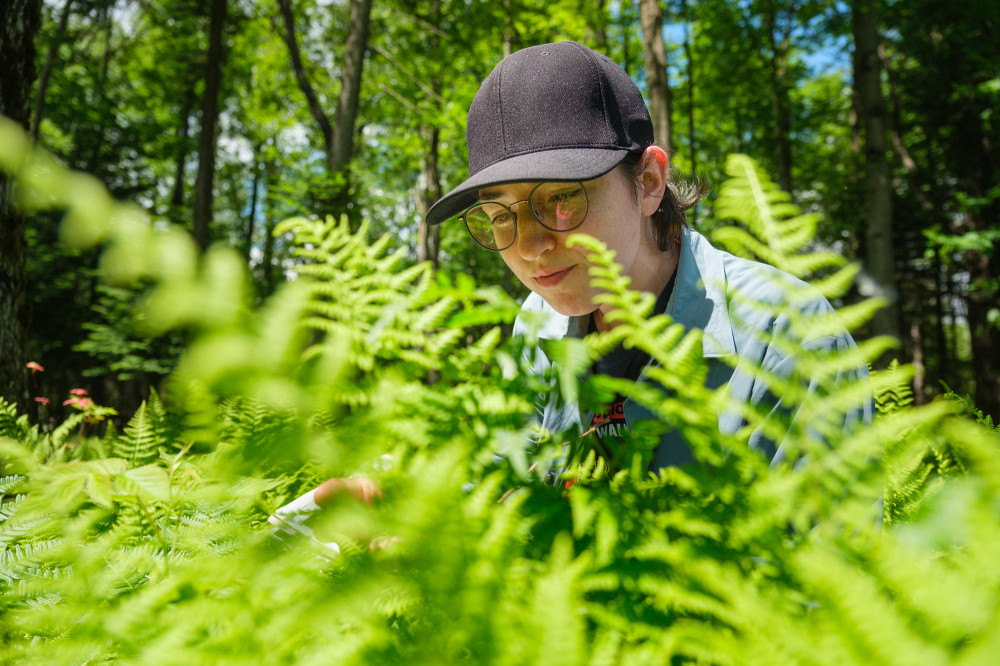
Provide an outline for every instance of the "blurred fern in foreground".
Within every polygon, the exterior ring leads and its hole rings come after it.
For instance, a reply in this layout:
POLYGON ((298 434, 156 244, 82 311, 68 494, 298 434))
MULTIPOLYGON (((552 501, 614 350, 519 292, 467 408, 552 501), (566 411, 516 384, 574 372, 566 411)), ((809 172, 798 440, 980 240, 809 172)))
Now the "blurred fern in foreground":
MULTIPOLYGON (((0 403, 0 631, 4 663, 258 663, 426 663, 990 664, 998 649, 1000 592, 995 563, 1000 545, 998 434, 945 401, 916 409, 908 401, 903 370, 874 377, 881 415, 871 426, 837 440, 829 452, 804 438, 797 444, 812 460, 799 471, 767 465, 735 437, 718 436, 719 394, 702 389, 698 333, 685 333, 666 318, 644 316, 651 304, 628 290, 607 250, 584 238, 622 324, 610 334, 562 342, 563 371, 550 378, 530 375, 518 342, 502 341, 498 324, 510 322, 518 308, 501 291, 432 275, 426 265, 411 266, 336 221, 289 220, 282 228, 302 249, 298 279, 254 309, 238 256, 218 247, 200 258, 184 233, 154 230, 76 175, 66 174, 37 154, 14 153, 0 135, 0 164, 32 189, 57 184, 48 196, 37 190, 26 202, 69 207, 65 238, 76 243, 108 242, 103 265, 117 281, 143 277, 155 283, 143 313, 149 330, 186 329, 191 340, 161 399, 153 394, 124 430, 97 440, 70 423, 45 434, 0 403), (657 380, 670 391, 632 389, 662 424, 683 429, 700 464, 649 475, 645 466, 661 425, 636 426, 632 454, 611 478, 602 462, 565 432, 533 445, 530 418, 537 395, 596 401, 623 388, 610 378, 578 376, 591 357, 619 340, 643 348, 660 363, 657 380), (341 544, 336 558, 307 539, 276 541, 265 519, 269 512, 325 478, 357 472, 377 476, 386 495, 375 507, 345 502, 312 519, 316 538, 341 544), (541 471, 564 463, 563 441, 571 443, 567 474, 576 484, 548 483, 541 471), (888 527, 883 534, 871 513, 871 499, 882 494, 883 470, 888 527), (57 175, 44 181, 32 175, 39 163, 57 175), (380 536, 397 538, 385 548, 369 548, 380 536)), ((754 189, 760 172, 746 167, 733 185, 747 195, 727 213, 745 227, 734 233, 783 266, 830 266, 816 259, 795 259, 810 234, 754 189)), ((805 407, 818 415, 847 398, 834 392, 805 407)), ((848 321, 863 320, 872 304, 847 311, 848 321)), ((884 348, 877 340, 862 347, 868 357, 884 348)))

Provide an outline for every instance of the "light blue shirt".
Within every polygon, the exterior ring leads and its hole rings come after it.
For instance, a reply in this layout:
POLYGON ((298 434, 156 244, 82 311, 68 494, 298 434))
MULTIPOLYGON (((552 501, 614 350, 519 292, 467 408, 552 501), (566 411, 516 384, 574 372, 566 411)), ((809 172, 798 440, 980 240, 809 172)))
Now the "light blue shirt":
MULTIPOLYGON (((743 259, 713 247, 700 233, 684 228, 674 288, 665 313, 686 328, 703 330, 703 354, 709 368, 704 385, 711 390, 726 386, 730 404, 746 403, 774 418, 797 419, 797 407, 783 403, 772 394, 761 372, 778 377, 792 377, 803 355, 832 353, 845 358, 832 376, 804 378, 809 394, 847 381, 866 383, 867 397, 862 403, 835 416, 847 429, 872 419, 873 405, 866 364, 847 352, 857 347, 827 301, 817 290, 800 280, 767 265, 743 259), (822 323, 821 330, 796 335, 800 314, 822 323)), ((522 312, 545 312, 544 322, 538 334, 543 340, 585 336, 591 316, 568 317, 559 314, 533 292, 522 305, 522 312)), ((561 432, 592 422, 593 412, 583 413, 576 404, 558 404, 553 400, 539 408, 541 426, 551 432, 561 432)), ((662 435, 650 469, 692 463, 693 456, 679 432, 670 431, 662 435)), ((758 424, 749 434, 747 445, 762 452, 773 466, 786 458, 783 446, 764 435, 765 423, 758 424)), ((726 409, 717 415, 720 432, 735 435, 748 424, 740 410, 726 409)), ((628 425, 655 417, 645 406, 626 398, 622 409, 628 425)), ((533 351, 534 372, 545 373, 552 365, 540 347, 533 351)), ((514 326, 514 335, 523 335, 527 329, 520 316, 514 326)), ((648 380, 643 372, 638 381, 648 380)))

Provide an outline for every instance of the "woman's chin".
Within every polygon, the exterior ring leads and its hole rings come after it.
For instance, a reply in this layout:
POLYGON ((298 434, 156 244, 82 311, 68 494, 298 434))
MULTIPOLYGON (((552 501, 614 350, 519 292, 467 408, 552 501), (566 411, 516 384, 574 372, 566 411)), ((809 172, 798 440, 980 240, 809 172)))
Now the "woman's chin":
POLYGON ((554 310, 561 315, 571 317, 588 315, 594 312, 597 308, 591 303, 579 303, 563 302, 556 299, 551 300, 547 299, 542 295, 543 297, 554 310))

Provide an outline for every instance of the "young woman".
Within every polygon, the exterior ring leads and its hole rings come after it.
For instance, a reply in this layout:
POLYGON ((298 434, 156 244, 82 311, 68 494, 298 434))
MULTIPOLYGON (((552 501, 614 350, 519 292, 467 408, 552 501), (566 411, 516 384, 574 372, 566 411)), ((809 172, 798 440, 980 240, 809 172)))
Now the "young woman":
MULTIPOLYGON (((599 291, 589 283, 587 251, 566 241, 576 232, 594 236, 612 248, 633 289, 657 295, 656 313, 666 313, 686 327, 704 331, 703 351, 709 365, 708 388, 726 387, 732 408, 719 413, 719 429, 732 435, 746 426, 745 407, 770 416, 752 430, 747 442, 777 464, 785 457, 779 440, 772 433, 792 426, 796 407, 784 404, 770 392, 767 377, 787 378, 800 373, 803 357, 827 354, 844 356, 845 361, 833 377, 803 377, 809 391, 827 390, 843 381, 866 381, 867 365, 847 358, 855 342, 834 316, 830 304, 807 284, 777 270, 715 249, 704 237, 686 227, 683 213, 703 195, 696 187, 678 185, 672 178, 666 153, 654 143, 652 124, 640 92, 628 75, 610 59, 576 42, 565 42, 528 47, 505 58, 484 81, 471 106, 468 118, 469 178, 431 207, 426 220, 433 225, 458 216, 483 248, 500 253, 507 266, 532 292, 522 309, 549 313, 541 338, 577 337, 612 327, 605 308, 594 300, 599 291), (797 337, 790 323, 800 316, 822 318, 825 327, 807 337, 797 337)), ((615 436, 652 414, 621 396, 603 411, 583 413, 574 405, 546 405, 541 411, 542 426, 554 432, 576 425, 595 426, 598 437, 615 436)), ((640 380, 649 357, 636 350, 617 349, 596 364, 600 373, 640 380)), ((690 454, 679 432, 664 434, 652 464, 654 468, 690 462, 690 454)), ((871 400, 864 400, 845 413, 831 414, 829 424, 809 424, 818 436, 871 417, 871 400)), ((540 351, 534 355, 539 373, 551 364, 540 351)), ((525 330, 519 320, 514 333, 525 330)))
MULTIPOLYGON (((577 232, 596 237, 612 249, 633 289, 656 295, 656 313, 665 313, 688 328, 703 331, 703 352, 709 367, 704 385, 711 389, 726 387, 731 407, 718 413, 719 430, 730 435, 744 430, 749 412, 767 415, 747 436, 747 443, 776 465, 786 458, 779 434, 796 424, 797 408, 778 399, 769 389, 768 377, 799 378, 808 392, 827 390, 844 382, 867 382, 867 366, 847 352, 856 346, 826 300, 810 286, 776 269, 719 251, 684 223, 684 213, 704 192, 673 180, 666 152, 654 143, 652 123, 640 92, 628 75, 609 58, 575 42, 563 42, 526 48, 503 59, 483 83, 470 107, 467 126, 469 177, 430 208, 426 222, 435 225, 458 217, 484 250, 498 252, 510 269, 532 292, 521 310, 548 314, 539 337, 551 339, 607 330, 615 324, 595 298, 601 291, 590 283, 588 253, 566 242, 577 232), (845 358, 836 372, 822 377, 802 376, 801 359, 822 353, 845 358), (827 325, 805 337, 795 336, 793 322, 801 315, 814 315, 827 325)), ((540 424, 552 432, 593 428, 598 440, 616 440, 639 420, 655 418, 642 406, 621 395, 603 410, 584 412, 577 405, 550 403, 540 407, 540 424)), ((340 494, 370 501, 379 491, 368 479, 332 479, 277 513, 314 509, 340 494)), ((637 350, 619 348, 596 363, 596 372, 642 381, 650 357, 637 350)), ((851 409, 826 414, 827 422, 808 424, 818 437, 872 418, 871 394, 851 409)), ((693 459, 681 432, 663 433, 650 468, 687 464, 693 459)), ((536 371, 543 372, 552 364, 540 348, 533 356, 536 371)), ((514 334, 522 334, 526 328, 519 318, 514 334)))

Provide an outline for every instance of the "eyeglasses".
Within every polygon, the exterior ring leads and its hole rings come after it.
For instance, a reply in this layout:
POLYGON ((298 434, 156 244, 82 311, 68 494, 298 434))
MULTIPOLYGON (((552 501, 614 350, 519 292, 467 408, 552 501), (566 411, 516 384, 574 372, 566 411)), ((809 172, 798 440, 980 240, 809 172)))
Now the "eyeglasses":
POLYGON ((569 232, 580 226, 586 217, 589 207, 587 192, 582 182, 542 182, 535 185, 527 199, 507 204, 494 201, 479 202, 460 215, 475 240, 486 249, 493 251, 501 251, 513 246, 517 235, 517 214, 511 209, 521 203, 528 203, 532 214, 538 223, 547 229, 557 232, 569 232))

